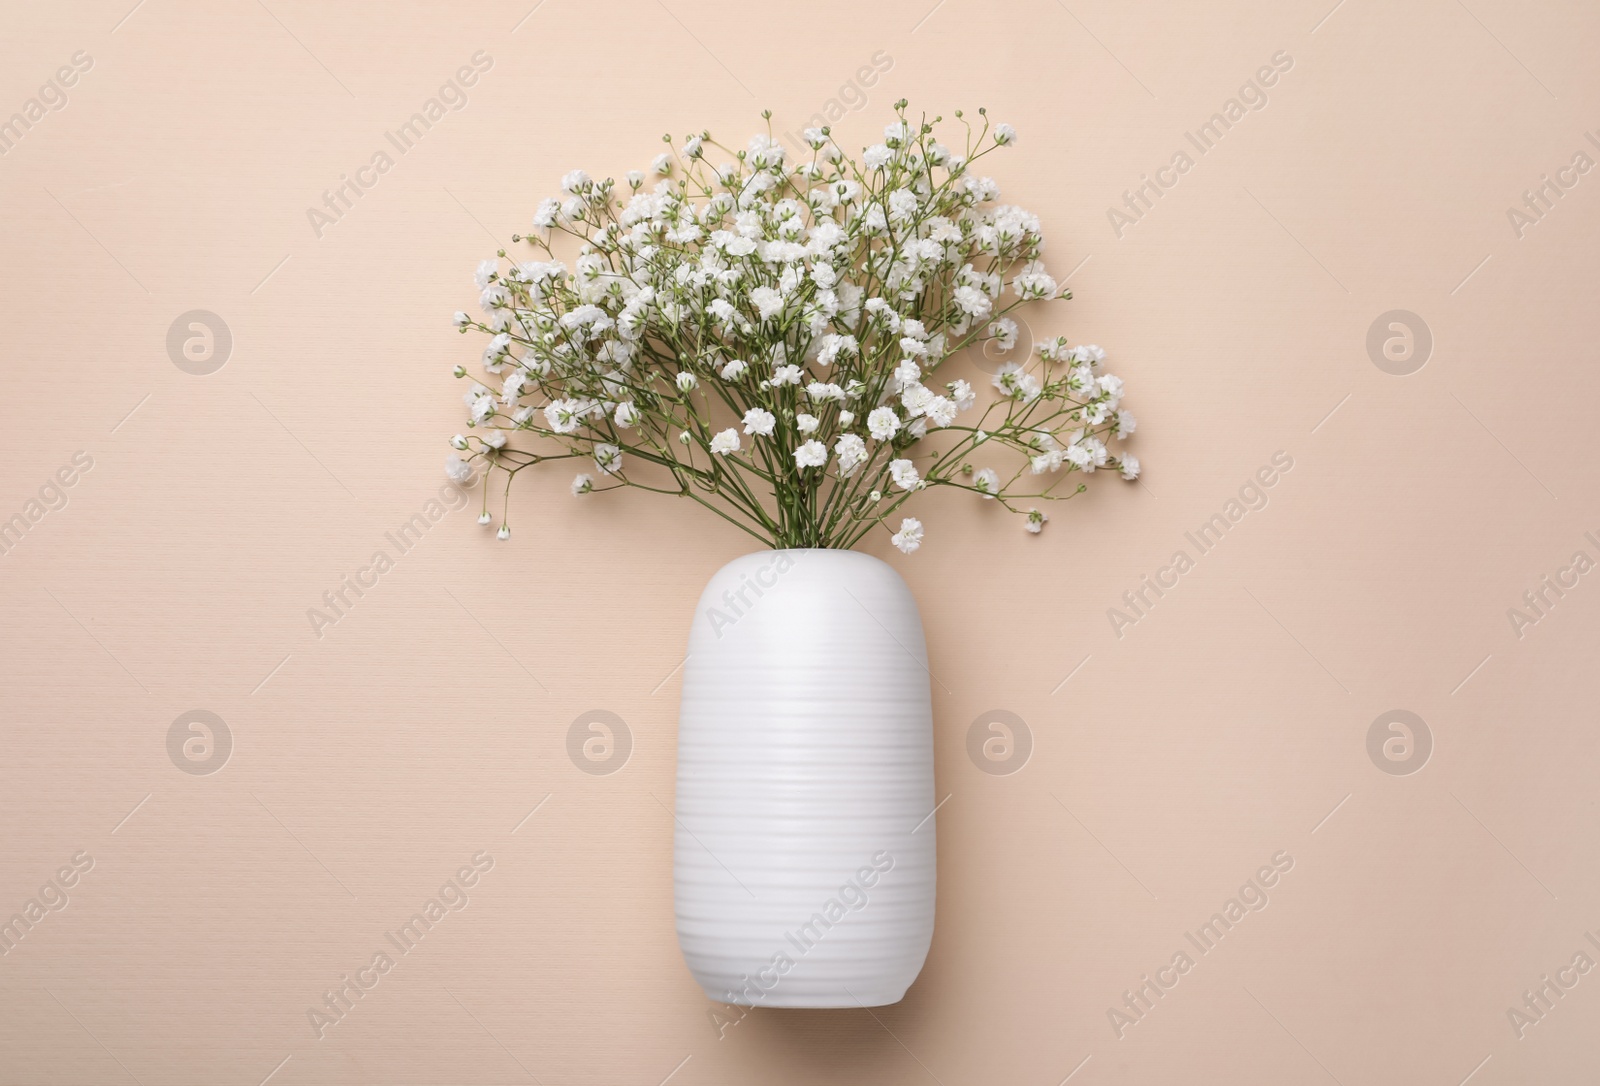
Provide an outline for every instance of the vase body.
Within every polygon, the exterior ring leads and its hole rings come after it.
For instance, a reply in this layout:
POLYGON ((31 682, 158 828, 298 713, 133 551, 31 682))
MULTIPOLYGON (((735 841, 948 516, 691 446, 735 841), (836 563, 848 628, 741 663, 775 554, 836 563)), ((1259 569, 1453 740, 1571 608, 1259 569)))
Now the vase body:
POLYGON ((909 588, 891 566, 849 550, 763 551, 734 560, 710 578, 694 617, 683 671, 677 771, 674 864, 675 911, 680 948, 693 975, 712 1000, 742 1005, 821 1008, 875 1006, 897 1002, 922 968, 933 934, 936 860, 930 681, 921 619, 909 588))

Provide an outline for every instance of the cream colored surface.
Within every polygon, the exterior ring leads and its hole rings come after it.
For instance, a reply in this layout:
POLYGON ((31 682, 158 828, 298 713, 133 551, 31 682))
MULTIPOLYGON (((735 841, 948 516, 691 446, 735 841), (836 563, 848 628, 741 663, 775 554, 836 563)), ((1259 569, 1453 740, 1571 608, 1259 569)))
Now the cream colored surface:
POLYGON ((1506 612, 1600 537, 1595 430, 1600 174, 1581 175, 1520 238, 1506 211, 1593 145, 1600 9, 1487 0, 1134 3, 659 4, 322 5, 127 1, 9 8, 0 18, 0 118, 20 109, 80 49, 94 65, 0 160, 4 234, 0 519, 19 512, 81 450, 94 464, 0 561, 0 918, 22 909, 80 851, 94 864, 0 963, 0 1083, 1063 1083, 1579 1084, 1600 1070, 1600 971, 1581 976, 1520 1039, 1507 1013, 1585 950, 1600 921, 1595 698, 1600 576, 1587 574, 1519 637, 1506 612), (694 600, 744 538, 663 498, 575 503, 552 475, 519 490, 509 544, 450 511, 320 638, 306 615, 436 494, 461 392, 448 369, 476 357, 447 317, 472 303, 471 270, 574 165, 614 174, 649 161, 662 131, 748 136, 766 106, 780 132, 800 128, 882 53, 893 65, 835 127, 859 147, 903 94, 931 112, 986 105, 1023 137, 994 167, 1008 195, 1042 215, 1054 268, 1079 294, 1041 329, 1103 344, 1129 384, 1145 486, 1102 480, 1035 539, 976 502, 927 500, 928 542, 902 569, 924 612, 934 686, 940 853, 937 931, 925 971, 902 1004, 872 1012, 754 1012, 719 1032, 673 941, 670 814, 678 667, 694 600), (306 214, 481 49, 494 64, 443 119, 319 238, 306 214), (1120 638, 1106 617, 1282 449, 1293 469, 1120 638), (1119 239, 1107 216, 1281 50, 1294 66, 1119 239), (318 1038, 307 1014, 477 855, 467 899, 318 1038), (1020 772, 984 773, 966 752, 973 719, 998 708, 1022 717, 1035 746, 1020 772), (1368 358, 1368 328, 1391 309, 1419 314, 1434 339, 1425 367, 1393 377, 1368 358), (625 719, 633 751, 616 773, 581 773, 566 753, 569 725, 595 708, 625 719), (168 358, 168 326, 197 308, 226 320, 234 346, 221 370, 197 377, 168 358), (1367 753, 1368 728, 1392 708, 1425 720, 1434 748, 1420 772, 1396 776, 1367 753), (174 720, 194 709, 222 718, 233 750, 215 773, 182 772, 166 746, 174 720), (1204 956, 1185 939, 1281 852, 1269 899, 1204 956), (1122 1036, 1107 1011, 1186 948, 1196 965, 1122 1036))

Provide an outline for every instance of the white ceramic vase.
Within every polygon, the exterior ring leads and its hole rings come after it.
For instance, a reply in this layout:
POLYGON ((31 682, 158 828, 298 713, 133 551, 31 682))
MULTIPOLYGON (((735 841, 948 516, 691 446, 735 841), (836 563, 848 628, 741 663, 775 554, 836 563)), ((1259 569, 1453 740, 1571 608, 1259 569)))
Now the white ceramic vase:
POLYGON ((687 964, 710 999, 753 1006, 824 1008, 875 1006, 898 1002, 922 968, 933 933, 936 860, 930 679, 920 615, 908 586, 889 565, 848 549, 762 551, 734 560, 711 577, 695 613, 683 672, 677 772, 674 883, 678 939, 687 964))

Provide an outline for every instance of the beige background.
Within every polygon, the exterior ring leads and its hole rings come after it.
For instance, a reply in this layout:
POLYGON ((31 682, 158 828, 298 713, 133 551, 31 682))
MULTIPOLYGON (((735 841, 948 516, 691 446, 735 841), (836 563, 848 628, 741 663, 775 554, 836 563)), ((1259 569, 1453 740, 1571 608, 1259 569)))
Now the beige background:
POLYGON ((1600 1071, 1600 973, 1589 974, 1520 1039, 1506 1015, 1600 930, 1595 693, 1600 577, 1587 576, 1519 639, 1506 611, 1580 549, 1600 558, 1595 427, 1600 175, 1589 174, 1519 238, 1506 213, 1600 128, 1600 8, 1490 0, 1143 3, 817 3, 764 9, 718 0, 422 6, 127 1, 6 8, 0 20, 0 117, 19 109, 79 49, 94 66, 0 161, 4 230, 0 519, 11 517, 80 449, 94 465, 0 562, 0 916, 10 916, 80 849, 95 866, 0 964, 0 1083, 45 1083, 1063 1083, 1586 1084, 1600 1071), (454 511, 320 639, 305 614, 433 495, 462 410, 450 367, 477 357, 447 319, 474 302, 470 271, 574 165, 613 175, 649 160, 663 131, 749 136, 768 106, 779 130, 797 129, 881 50, 893 67, 835 127, 851 147, 869 142, 900 95, 933 112, 986 105, 1023 137, 995 166, 1007 196, 1037 211, 1078 296, 1038 330, 1103 344, 1129 386, 1145 486, 1104 479, 1033 539, 989 506, 930 498, 924 550, 894 561, 922 601, 935 679, 941 873, 937 932, 925 972, 902 1004, 874 1012, 756 1012, 719 1034, 674 945, 670 875, 676 668, 701 584, 747 542, 721 523, 655 498, 573 503, 564 472, 520 488, 507 545, 454 511), (456 912, 318 1040, 306 1013, 477 851, 496 861, 456 912), (1270 898, 1120 1039, 1106 1015, 1279 849, 1295 859, 1270 898), (1294 470, 1138 624, 1116 637, 1105 613, 1281 449, 1294 470), (453 112, 318 239, 305 214, 479 49, 495 63, 453 112), (1120 239, 1106 215, 1280 49, 1295 60, 1269 96, 1120 239), (983 773, 965 752, 968 726, 993 708, 1020 714, 1036 747, 1019 773, 983 773), (634 748, 620 772, 581 773, 565 750, 568 725, 592 708, 621 714, 634 748), (1368 327, 1396 308, 1425 320, 1435 345, 1418 373, 1392 377, 1367 356, 1368 327), (209 377, 181 372, 165 349, 170 324, 200 308, 232 329, 232 355, 209 377), (1420 772, 1386 773, 1366 751, 1369 726, 1391 708, 1418 713, 1434 744, 1420 772), (173 720, 195 708, 220 715, 234 746, 217 772, 183 773, 167 751, 173 720))

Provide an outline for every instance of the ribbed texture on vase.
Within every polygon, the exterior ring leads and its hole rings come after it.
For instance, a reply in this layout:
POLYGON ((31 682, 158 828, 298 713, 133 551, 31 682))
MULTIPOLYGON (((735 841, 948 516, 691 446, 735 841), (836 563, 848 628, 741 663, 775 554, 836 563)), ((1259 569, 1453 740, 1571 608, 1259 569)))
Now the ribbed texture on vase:
POLYGON ((933 934, 935 881, 935 829, 930 696, 924 637, 915 601, 897 572, 876 559, 849 550, 764 551, 737 559, 712 576, 694 618, 683 676, 675 825, 675 903, 680 946, 692 972, 711 998, 724 1002, 793 1007, 849 1007, 897 1002, 921 969, 933 934))

